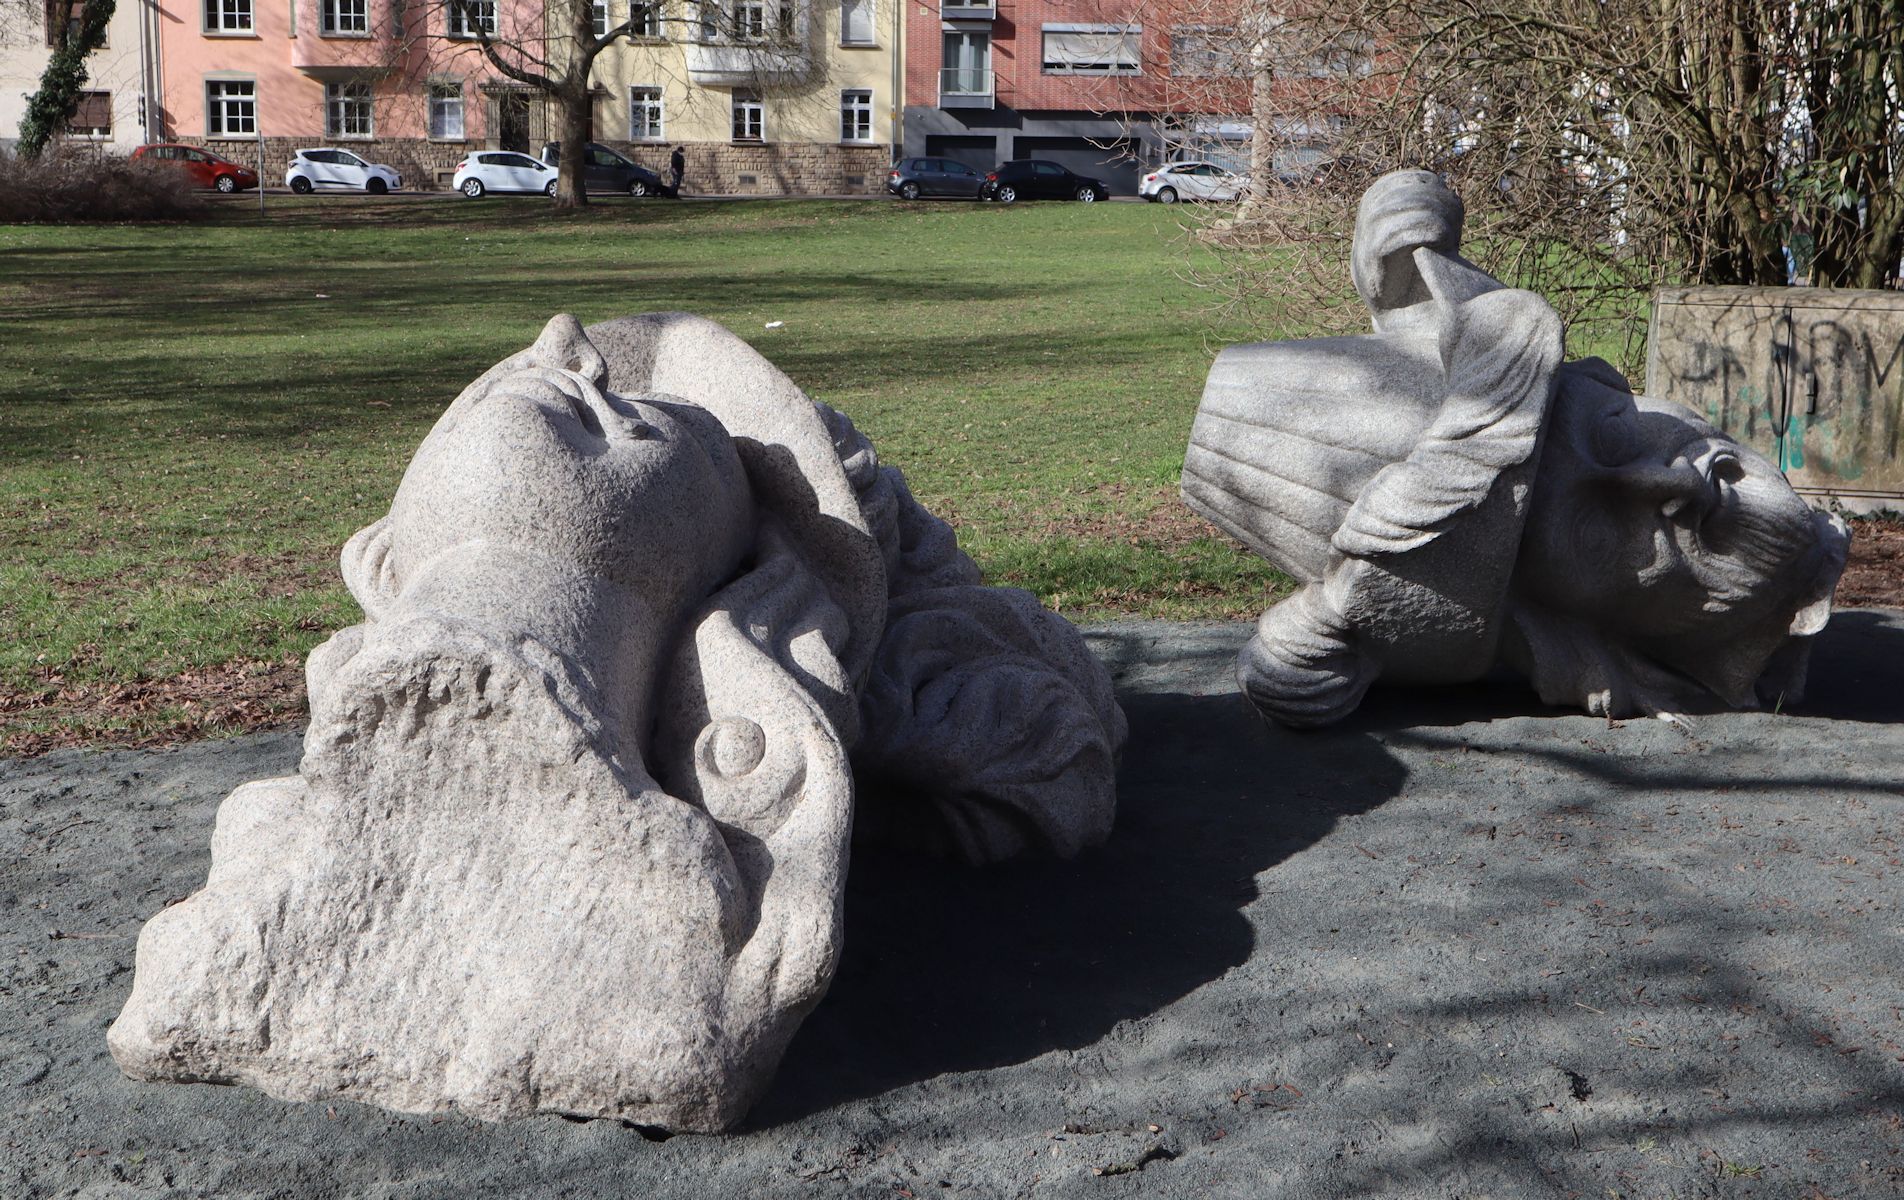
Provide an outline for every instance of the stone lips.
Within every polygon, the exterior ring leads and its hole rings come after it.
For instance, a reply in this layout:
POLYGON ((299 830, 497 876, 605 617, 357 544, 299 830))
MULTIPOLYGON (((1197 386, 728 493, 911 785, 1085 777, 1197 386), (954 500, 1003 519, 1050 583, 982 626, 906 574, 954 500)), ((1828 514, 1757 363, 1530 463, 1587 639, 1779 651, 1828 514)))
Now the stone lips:
POLYGON ((207 887, 151 918, 141 935, 133 993, 107 1037, 119 1066, 134 1079, 244 1083, 290 1099, 342 1096, 412 1112, 454 1109, 491 1120, 548 1111, 699 1131, 731 1126, 769 1082, 788 1040, 830 982, 841 942, 841 898, 855 816, 854 759, 868 762, 867 833, 984 860, 1036 850, 1070 855, 1107 834, 1123 723, 1104 673, 1070 626, 1022 593, 979 588, 976 569, 844 417, 814 403, 730 332, 685 314, 657 314, 583 329, 570 317, 467 388, 423 442, 386 517, 351 539, 343 569, 367 621, 336 635, 308 659, 312 715, 299 775, 241 786, 221 807, 207 887))

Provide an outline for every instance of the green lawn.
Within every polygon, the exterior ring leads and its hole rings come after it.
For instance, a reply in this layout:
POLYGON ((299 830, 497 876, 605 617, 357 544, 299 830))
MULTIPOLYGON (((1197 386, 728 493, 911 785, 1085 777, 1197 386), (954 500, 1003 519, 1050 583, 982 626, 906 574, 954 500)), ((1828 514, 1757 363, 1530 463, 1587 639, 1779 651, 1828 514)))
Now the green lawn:
POLYGON ((248 204, 225 204, 209 226, 0 227, 0 685, 0 748, 35 749, 61 728, 95 742, 268 719, 286 666, 359 612, 336 578, 335 554, 347 536, 382 513, 413 447, 460 387, 567 310, 587 321, 658 309, 689 309, 730 325, 817 397, 849 413, 931 509, 950 519, 991 580, 1024 585, 1070 617, 1240 615, 1258 610, 1283 581, 1187 516, 1174 496, 1184 442, 1210 356, 1227 341, 1301 332, 1216 325, 1209 295, 1184 281, 1202 251, 1179 228, 1175 210, 1149 206, 848 203, 616 203, 565 216, 536 201, 412 203, 274 199, 266 221, 248 204))

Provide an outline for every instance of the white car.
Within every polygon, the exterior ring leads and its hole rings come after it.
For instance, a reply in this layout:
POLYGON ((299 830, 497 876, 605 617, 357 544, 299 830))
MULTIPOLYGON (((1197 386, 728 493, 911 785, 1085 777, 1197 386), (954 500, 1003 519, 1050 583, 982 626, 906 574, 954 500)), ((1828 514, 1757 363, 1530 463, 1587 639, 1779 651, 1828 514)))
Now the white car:
POLYGON ((470 154, 458 164, 451 187, 471 199, 481 198, 486 192, 508 192, 554 194, 558 172, 555 167, 523 154, 504 151, 484 151, 470 154))
POLYGON ((371 194, 382 194, 401 189, 401 175, 387 165, 371 163, 346 150, 331 148, 315 148, 296 151, 285 173, 285 184, 298 194, 307 194, 318 188, 359 190, 371 194))
POLYGON ((1167 164, 1144 176, 1137 191, 1145 200, 1169 204, 1184 200, 1232 201, 1238 199, 1244 189, 1244 179, 1218 164, 1204 161, 1192 161, 1167 164))

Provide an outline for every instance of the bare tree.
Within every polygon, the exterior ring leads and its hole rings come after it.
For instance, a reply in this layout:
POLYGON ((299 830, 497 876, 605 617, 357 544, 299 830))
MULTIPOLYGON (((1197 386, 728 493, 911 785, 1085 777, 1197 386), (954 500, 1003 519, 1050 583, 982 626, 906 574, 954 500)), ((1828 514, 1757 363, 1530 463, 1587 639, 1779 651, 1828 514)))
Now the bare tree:
MULTIPOLYGON (((1663 282, 1784 284, 1795 266, 1816 285, 1896 287, 1904 236, 1904 2, 1890 0, 1232 0, 1228 61, 1236 77, 1250 80, 1254 155, 1251 201, 1207 231, 1240 268, 1219 282, 1231 300, 1245 303, 1348 298, 1341 263, 1358 193, 1377 173, 1400 166, 1427 166, 1448 176, 1469 204, 1469 247, 1501 278, 1551 294, 1577 323, 1613 326, 1637 347, 1645 291, 1663 282)), ((1184 0, 1147 0, 1165 20, 1181 17, 1184 0)))

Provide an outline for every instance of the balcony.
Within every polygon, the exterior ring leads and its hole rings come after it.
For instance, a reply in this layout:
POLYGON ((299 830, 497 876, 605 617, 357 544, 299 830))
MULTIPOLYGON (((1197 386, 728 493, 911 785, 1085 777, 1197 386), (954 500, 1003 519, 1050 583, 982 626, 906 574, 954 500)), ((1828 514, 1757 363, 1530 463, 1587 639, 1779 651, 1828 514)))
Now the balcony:
POLYGON ((803 83, 811 73, 814 58, 807 47, 768 43, 690 42, 684 45, 688 72, 693 84, 715 87, 766 87, 803 83))
POLYGON ((945 68, 940 71, 939 90, 939 107, 947 109, 956 108, 995 108, 994 72, 988 69, 968 68, 945 68))
POLYGON ((995 20, 997 15, 996 0, 941 0, 941 19, 948 22, 965 21, 979 21, 990 22, 995 20))

